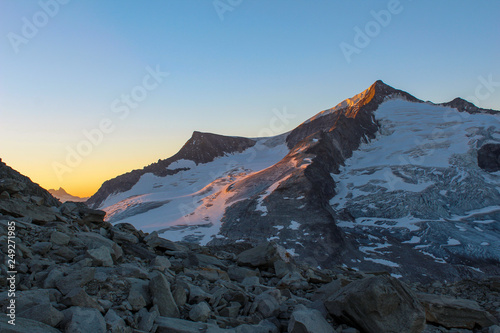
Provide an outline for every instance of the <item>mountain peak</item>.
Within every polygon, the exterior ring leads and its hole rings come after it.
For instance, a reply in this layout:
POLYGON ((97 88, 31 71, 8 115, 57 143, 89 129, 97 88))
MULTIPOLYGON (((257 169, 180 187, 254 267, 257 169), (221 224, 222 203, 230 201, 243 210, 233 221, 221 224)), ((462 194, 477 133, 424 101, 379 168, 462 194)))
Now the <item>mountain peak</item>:
POLYGON ((343 112, 346 117, 353 118, 355 117, 360 109, 378 96, 377 100, 382 101, 388 96, 398 93, 405 94, 415 99, 414 97, 402 91, 400 91, 386 84, 381 80, 377 80, 372 85, 362 92, 357 94, 350 98, 344 100, 332 108, 320 112, 303 123, 306 124, 326 115, 336 112, 343 112))
POLYGON ((441 105, 448 107, 454 108, 460 111, 461 112, 467 112, 471 114, 478 113, 498 114, 498 111, 497 111, 490 109, 485 109, 477 107, 476 105, 470 102, 459 97, 458 97, 447 103, 442 103, 441 105))

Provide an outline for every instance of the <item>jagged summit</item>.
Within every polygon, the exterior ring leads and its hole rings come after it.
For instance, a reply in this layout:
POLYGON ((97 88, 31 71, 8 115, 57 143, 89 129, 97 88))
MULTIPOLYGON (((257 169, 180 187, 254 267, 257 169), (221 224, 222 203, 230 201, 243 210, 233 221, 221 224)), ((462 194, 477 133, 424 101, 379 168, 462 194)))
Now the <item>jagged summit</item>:
POLYGON ((379 101, 383 101, 387 96, 398 95, 401 97, 405 97, 412 101, 420 101, 404 91, 398 90, 386 84, 381 80, 377 80, 367 89, 356 95, 341 102, 334 107, 320 112, 304 122, 305 124, 311 122, 329 114, 338 112, 350 118, 355 118, 361 108, 371 102, 374 98, 379 101))

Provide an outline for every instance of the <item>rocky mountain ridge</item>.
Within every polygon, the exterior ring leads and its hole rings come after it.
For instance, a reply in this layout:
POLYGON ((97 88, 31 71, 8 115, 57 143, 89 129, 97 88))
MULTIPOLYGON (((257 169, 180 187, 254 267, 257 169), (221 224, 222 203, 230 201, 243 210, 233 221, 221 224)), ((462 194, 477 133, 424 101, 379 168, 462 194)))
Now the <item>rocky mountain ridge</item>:
POLYGON ((99 190, 87 200, 87 205, 92 208, 97 209, 103 202, 108 197, 113 194, 128 191, 137 183, 142 175, 149 173, 162 177, 169 175, 173 175, 180 171, 185 170, 185 168, 180 168, 168 169, 171 164, 180 160, 187 160, 192 161, 196 164, 212 162, 217 157, 236 152, 241 152, 246 149, 255 145, 255 141, 251 139, 236 137, 231 137, 214 134, 195 131, 192 136, 176 154, 169 158, 150 164, 142 169, 134 170, 125 174, 116 177, 103 183, 99 190))
POLYGON ((63 203, 67 201, 80 202, 85 202, 90 198, 88 197, 82 197, 74 196, 68 193, 64 189, 60 187, 60 188, 56 190, 54 189, 49 189, 48 192, 63 203))
MULTIPOLYGON (((157 173, 143 173, 128 191, 120 191, 109 183, 112 194, 99 199, 109 221, 131 223, 145 231, 157 231, 164 238, 218 246, 244 242, 255 245, 265 241, 276 241, 297 259, 314 267, 345 265, 353 269, 370 270, 388 269, 395 276, 421 281, 436 279, 458 280, 499 274, 500 249, 500 177, 493 172, 498 166, 498 150, 494 147, 500 143, 500 129, 495 111, 481 109, 459 98, 441 105, 423 101, 378 81, 363 92, 315 115, 290 132, 271 138, 241 140, 240 149, 225 149, 232 137, 220 137, 211 162, 197 164, 195 160, 181 159, 160 170, 176 173, 165 177, 157 173)), ((200 145, 201 140, 190 140, 189 147, 200 145)))

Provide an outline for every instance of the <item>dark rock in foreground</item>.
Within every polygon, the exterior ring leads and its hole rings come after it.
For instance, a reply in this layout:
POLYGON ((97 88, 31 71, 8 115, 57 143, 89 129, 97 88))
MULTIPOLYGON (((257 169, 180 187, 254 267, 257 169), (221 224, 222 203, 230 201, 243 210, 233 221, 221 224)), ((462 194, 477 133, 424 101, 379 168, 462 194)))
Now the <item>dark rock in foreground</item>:
MULTIPOLYGON (((0 199, 5 208, 0 214, 0 237, 4 245, 0 255, 1 276, 7 276, 6 249, 9 222, 16 222, 16 327, 8 324, 6 315, 0 319, 1 332, 155 332, 300 333, 359 332, 421 332, 426 324, 421 300, 425 304, 428 321, 442 329, 468 327, 464 332, 471 332, 480 326, 485 329, 498 321, 500 300, 498 279, 493 278, 483 281, 465 281, 459 284, 445 284, 438 282, 428 285, 414 284, 409 287, 384 273, 362 273, 341 266, 323 270, 297 263, 283 248, 273 243, 265 243, 250 249, 246 246, 212 248, 161 239, 156 233, 146 234, 127 224, 112 225, 104 221, 102 212, 89 209, 81 204, 67 203, 63 205, 49 198, 43 202, 31 199, 23 200, 31 209, 24 214, 15 207, 19 202, 6 196, 0 199), (54 213, 54 218, 41 223, 27 215, 48 210, 54 213), (459 296, 462 300, 452 300, 438 296, 416 297, 411 289, 421 292, 459 296)), ((3 278, 0 282, 0 309, 5 315, 10 300, 7 281, 3 278)), ((10 186, 12 197, 21 192, 23 196, 31 196, 21 188, 10 186)), ((37 188, 25 180, 27 188, 37 188)))

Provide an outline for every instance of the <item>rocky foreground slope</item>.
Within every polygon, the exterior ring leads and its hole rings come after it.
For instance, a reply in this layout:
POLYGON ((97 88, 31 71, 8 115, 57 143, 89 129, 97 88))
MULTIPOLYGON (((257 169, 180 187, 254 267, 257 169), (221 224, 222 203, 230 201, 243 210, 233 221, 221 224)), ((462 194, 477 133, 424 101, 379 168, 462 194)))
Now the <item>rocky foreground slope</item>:
POLYGON ((89 209, 78 202, 61 204, 42 189, 0 162, 0 235, 2 246, 0 269, 2 277, 10 276, 7 260, 7 236, 16 233, 15 280, 0 279, 0 332, 137 332, 180 333, 211 332, 264 333, 287 332, 293 333, 370 332, 498 332, 500 315, 500 278, 491 277, 483 280, 466 280, 454 283, 436 282, 426 285, 416 283, 408 285, 384 272, 363 273, 340 266, 329 269, 320 269, 297 263, 285 249, 273 242, 265 242, 255 247, 245 242, 210 248, 189 243, 173 242, 159 237, 155 232, 147 234, 126 223, 113 224, 103 221, 104 212, 89 209), (11 310, 14 299, 15 315, 11 310), (8 323, 15 318, 15 326, 8 323))

